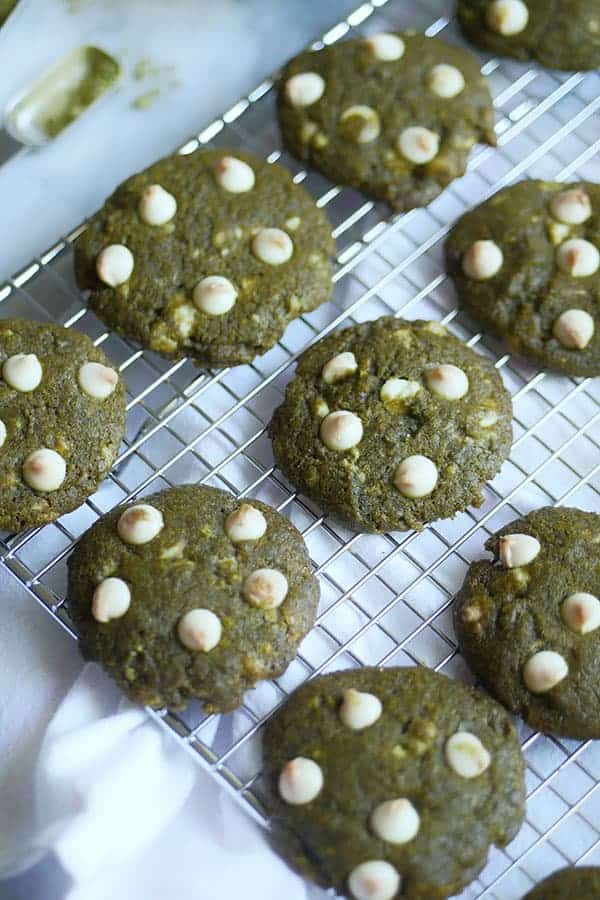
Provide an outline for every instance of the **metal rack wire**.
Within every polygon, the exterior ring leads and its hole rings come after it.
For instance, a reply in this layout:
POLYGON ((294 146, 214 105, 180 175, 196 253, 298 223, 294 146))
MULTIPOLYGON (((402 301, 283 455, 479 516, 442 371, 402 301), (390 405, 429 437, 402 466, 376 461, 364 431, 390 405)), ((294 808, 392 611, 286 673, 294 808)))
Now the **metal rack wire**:
MULTIPOLYGON (((181 149, 184 154, 201 145, 243 147, 288 167, 329 213, 338 247, 334 300, 293 323, 277 346, 249 366, 202 372, 185 359, 172 364, 109 333, 84 304, 72 276, 72 246, 85 224, 67 236, 0 290, 0 313, 60 322, 87 332, 120 368, 128 387, 128 424, 125 444, 112 474, 84 506, 53 524, 19 535, 0 534, 0 561, 61 626, 75 636, 64 607, 66 558, 78 536, 108 509, 127 498, 186 481, 208 483, 267 501, 289 516, 303 533, 321 583, 322 599, 317 623, 283 678, 256 686, 238 711, 226 717, 206 716, 195 702, 184 713, 149 712, 264 825, 269 816, 261 801, 260 732, 266 718, 298 684, 317 673, 362 664, 423 664, 459 678, 470 678, 455 642, 448 608, 471 560, 480 557, 486 536, 508 521, 542 504, 568 504, 597 510, 600 485, 600 388, 591 381, 550 375, 506 354, 500 344, 480 331, 456 305, 443 269, 441 244, 455 217, 501 187, 527 175, 557 180, 600 179, 600 73, 564 74, 496 59, 481 59, 497 108, 498 149, 476 148, 467 174, 427 207, 389 220, 387 209, 302 167, 282 150, 275 117, 272 81, 266 81, 181 149), (485 490, 485 505, 416 533, 365 535, 352 533, 296 492, 274 466, 265 428, 291 376, 295 359, 307 345, 336 327, 391 313, 409 317, 438 318, 475 349, 493 359, 513 395, 515 439, 509 462, 485 490)), ((600 746, 541 735, 518 723, 527 765, 528 812, 520 834, 505 850, 493 850, 484 872, 460 897, 517 898, 550 871, 567 863, 600 862, 600 746)), ((318 48, 351 35, 411 27, 461 42, 448 0, 425 0, 410 7, 394 0, 370 0, 313 45, 318 48)))

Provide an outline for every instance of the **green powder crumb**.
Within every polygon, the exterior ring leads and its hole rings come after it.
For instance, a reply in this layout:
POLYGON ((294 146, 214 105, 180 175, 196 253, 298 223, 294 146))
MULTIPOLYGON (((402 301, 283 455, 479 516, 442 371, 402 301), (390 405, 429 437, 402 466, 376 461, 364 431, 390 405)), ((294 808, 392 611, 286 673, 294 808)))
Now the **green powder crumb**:
POLYGON ((152 89, 136 97, 132 102, 132 106, 137 109, 146 109, 153 105, 160 95, 160 90, 156 89, 152 89))

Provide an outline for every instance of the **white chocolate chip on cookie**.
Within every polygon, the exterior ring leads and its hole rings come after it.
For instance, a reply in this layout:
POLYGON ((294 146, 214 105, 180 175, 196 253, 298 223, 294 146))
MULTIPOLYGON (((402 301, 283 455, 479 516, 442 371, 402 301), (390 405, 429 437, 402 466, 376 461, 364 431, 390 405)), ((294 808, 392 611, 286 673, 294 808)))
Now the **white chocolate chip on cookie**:
POLYGON ((198 309, 208 315, 217 316, 226 314, 235 304, 237 297, 237 292, 233 284, 225 277, 216 275, 206 277, 199 282, 194 289, 193 296, 194 302, 198 309))
POLYGON ((391 33, 384 32, 368 37, 365 42, 372 52, 376 59, 383 61, 394 61, 400 59, 404 55, 405 49, 405 42, 398 35, 391 33))
POLYGON ((448 99, 455 97, 462 92, 465 86, 465 80, 463 74, 457 67, 446 64, 437 64, 430 70, 428 78, 428 83, 431 90, 441 98, 448 99))
POLYGON ((278 228, 265 228, 260 230, 253 240, 252 247, 254 253, 257 258, 265 263, 273 266, 277 266, 285 263, 292 257, 294 246, 292 240, 286 232, 278 228))
POLYGON ((440 142, 438 134, 424 127, 418 126, 411 126, 402 131, 398 138, 397 145, 399 152, 409 161, 417 165, 423 165, 433 160, 438 155, 440 142))
POLYGON ((2 369, 2 376, 5 382, 12 388, 21 392, 27 393, 36 389, 39 385, 41 381, 43 372, 41 364, 36 354, 17 354, 8 358, 4 363, 2 369))
POLYGON ((357 369, 357 362, 354 353, 350 352, 344 352, 334 356, 323 366, 322 373, 322 377, 326 384, 331 384, 340 381, 353 374, 357 369))
POLYGON ((222 626, 219 617, 209 609, 197 608, 186 612, 178 622, 177 629, 179 639, 185 648, 198 652, 209 652, 217 646, 222 636, 222 626))
POLYGON ((46 493, 54 492, 62 486, 66 476, 66 463, 62 456, 52 449, 43 448, 31 453, 26 459, 23 465, 23 477, 25 481, 32 489, 46 493))
POLYGON ((336 451, 345 451, 359 444, 363 436, 363 426, 359 417, 347 410, 339 410, 328 414, 322 421, 320 428, 320 435, 323 442, 328 449, 336 451))
POLYGON ((154 184, 145 188, 140 199, 138 210, 141 219, 147 224, 154 226, 161 226, 166 224, 174 218, 177 210, 177 202, 174 196, 167 191, 159 184, 154 184))
POLYGON ((385 381, 380 390, 380 399, 384 402, 405 401, 409 401, 414 398, 421 389, 421 385, 417 382, 411 380, 394 377, 385 381))
POLYGON ((228 515, 225 521, 225 530, 227 535, 234 544, 241 543, 245 541, 255 541, 259 539, 266 533, 267 527, 267 523, 265 517, 261 511, 250 504, 244 503, 228 515))
POLYGON ((427 496, 432 493, 438 482, 438 471, 436 465, 429 458, 419 454, 415 454, 404 459, 397 468, 394 479, 394 485, 405 497, 413 499, 427 496))
POLYGON ((130 507, 123 512, 118 520, 117 527, 118 534, 125 543, 139 545, 152 541, 164 527, 164 519, 161 511, 148 504, 139 504, 130 507))
POLYGON ((287 98, 292 105, 296 107, 307 107, 317 102, 322 96, 325 90, 325 81, 319 74, 312 72, 307 72, 294 75, 289 78, 285 86, 285 90, 287 98))
POLYGON ((478 737, 468 731, 457 732, 448 739, 445 746, 445 753, 448 763, 455 773, 464 778, 468 779, 477 777, 487 770, 491 762, 491 756, 478 737))
POLYGON ((576 592, 565 599, 561 606, 561 617, 566 626, 575 633, 583 635, 593 631, 600 627, 600 600, 594 595, 584 592, 576 592))
POLYGON ((566 677, 569 671, 567 663, 562 655, 554 651, 541 651, 536 653, 528 660, 523 668, 523 679, 527 688, 534 694, 546 693, 552 689, 566 677))
POLYGON ((520 0, 494 0, 487 9, 486 20, 489 27, 497 33, 503 36, 512 36, 520 33, 526 28, 529 18, 529 12, 525 3, 520 0))
POLYGON ((104 400, 113 394, 118 383, 118 374, 114 369, 95 362, 89 362, 82 365, 78 372, 78 383, 83 392, 94 399, 104 400))
POLYGON ((378 697, 370 693, 358 691, 354 689, 348 689, 344 692, 342 703, 339 710, 339 716, 344 725, 353 730, 359 731, 371 726, 379 719, 382 713, 382 704, 378 697))
POLYGON ((568 349, 582 350, 588 345, 594 334, 595 328, 594 318, 586 311, 579 309, 569 309, 560 315, 553 324, 553 334, 562 346, 568 349))
POLYGON ((568 225, 578 225, 583 223, 589 219, 592 214, 592 208, 589 195, 583 190, 579 188, 573 188, 561 192, 555 195, 552 200, 550 205, 551 211, 556 219, 568 225))
POLYGON ((123 616, 129 608, 131 601, 131 594, 130 589, 126 582, 117 577, 108 577, 98 584, 93 595, 92 604, 92 615, 95 620, 101 623, 107 623, 112 620, 123 616))
POLYGON ((247 163, 237 158, 229 156, 225 156, 220 159, 215 168, 215 177, 219 185, 231 193, 244 193, 252 189, 255 183, 255 174, 251 166, 247 163))
POLYGON ((586 240, 578 238, 574 238, 566 241, 557 248, 556 259, 559 268, 565 273, 577 277, 588 277, 596 273, 600 267, 600 253, 594 244, 586 240))
POLYGON ((285 802, 291 805, 303 805, 309 803, 317 797, 323 787, 324 781, 322 770, 318 764, 312 760, 302 757, 297 757, 284 765, 280 774, 278 782, 279 794, 285 802))
POLYGON ((7 431, 5 423, 0 419, 0 449, 4 445, 7 435, 7 431))
POLYGON ((466 395, 469 389, 469 381, 465 372, 457 366, 450 364, 441 364, 426 371, 425 379, 429 390, 442 398, 446 400, 453 401, 460 399, 466 395))
POLYGON ((396 869, 389 862, 382 860, 372 860, 359 864, 351 873, 348 880, 349 889, 354 900, 392 900, 397 897, 401 884, 401 879, 396 869))
POLYGON ((526 565, 532 562, 538 555, 541 549, 540 542, 534 537, 527 534, 516 533, 514 534, 505 534, 499 538, 499 558, 502 564, 508 568, 514 568, 526 565))
POLYGON ((499 246, 491 240, 478 240, 472 244, 464 254, 462 260, 462 268, 465 275, 473 280, 482 281, 494 277, 500 270, 503 264, 503 253, 499 246))
POLYGON ((127 282, 131 276, 134 268, 134 258, 129 248, 121 244, 114 244, 103 249, 99 254, 96 261, 96 270, 98 277, 102 282, 111 287, 117 287, 127 282))
POLYGON ((243 590, 244 597, 251 605, 261 609, 270 610, 278 607, 285 601, 289 588, 288 581, 284 574, 278 570, 270 568, 262 568, 254 571, 245 579, 243 590))
POLYGON ((369 143, 375 140, 379 137, 381 130, 379 115, 373 108, 363 105, 354 105, 346 109, 340 116, 340 122, 345 122, 352 118, 359 120, 361 124, 356 133, 356 141, 359 143, 369 143))
POLYGON ((420 826, 420 816, 412 803, 406 797, 383 802, 376 807, 371 816, 371 826, 375 834, 386 842, 394 844, 403 844, 412 840, 418 833, 420 826))

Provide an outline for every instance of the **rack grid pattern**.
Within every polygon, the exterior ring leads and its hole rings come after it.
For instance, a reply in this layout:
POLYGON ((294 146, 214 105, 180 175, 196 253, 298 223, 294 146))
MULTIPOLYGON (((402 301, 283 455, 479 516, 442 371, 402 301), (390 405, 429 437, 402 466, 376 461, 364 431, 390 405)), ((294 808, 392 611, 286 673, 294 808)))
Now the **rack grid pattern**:
MULTIPOLYGON (((0 561, 63 628, 75 636, 63 604, 66 587, 66 558, 79 535, 107 510, 129 498, 188 481, 207 483, 269 502, 287 515, 302 531, 321 584, 322 597, 317 623, 283 677, 250 691, 242 708, 227 716, 206 716, 195 702, 182 713, 148 711, 264 825, 269 824, 261 787, 260 735, 263 722, 298 684, 318 673, 360 665, 424 665, 468 681, 470 676, 456 646, 449 610, 470 561, 481 556, 484 540, 504 523, 540 505, 567 504, 597 510, 600 487, 600 388, 590 380, 549 375, 507 354, 500 343, 482 332, 456 304, 442 266, 442 240, 456 217, 503 186, 527 176, 561 180, 600 179, 600 73, 558 73, 482 56, 482 72, 488 77, 497 110, 498 149, 476 147, 467 174, 427 207, 390 219, 387 209, 302 167, 282 149, 274 110, 273 81, 266 81, 181 149, 184 154, 201 145, 242 147, 286 166, 329 213, 338 247, 334 299, 291 324, 280 343, 250 366, 201 372, 187 360, 171 363, 110 333, 86 307, 72 276, 73 243, 86 225, 80 226, 0 290, 0 313, 54 321, 85 331, 119 367, 128 388, 128 428, 120 457, 110 477, 84 506, 53 524, 18 535, 0 534, 0 561), (265 429, 304 348, 332 329, 391 313, 409 318, 436 318, 496 364, 513 396, 515 443, 502 472, 486 487, 484 505, 415 533, 364 535, 351 532, 295 491, 274 465, 265 429)), ((540 735, 517 722, 527 763, 528 817, 518 837, 504 850, 493 849, 487 867, 461 897, 515 900, 553 869, 572 863, 600 863, 600 746, 540 735)), ((409 6, 395 0, 370 0, 313 45, 317 48, 350 36, 411 27, 461 43, 449 0, 426 0, 409 6)))

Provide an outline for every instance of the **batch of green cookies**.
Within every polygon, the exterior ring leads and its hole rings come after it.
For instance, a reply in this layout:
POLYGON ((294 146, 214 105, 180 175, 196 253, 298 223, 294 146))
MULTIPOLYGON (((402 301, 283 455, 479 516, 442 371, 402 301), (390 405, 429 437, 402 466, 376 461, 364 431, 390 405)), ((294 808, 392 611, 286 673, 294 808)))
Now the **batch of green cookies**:
MULTIPOLYGON (((465 657, 491 697, 425 669, 366 668, 317 677, 297 690, 268 723, 263 744, 274 840, 291 864, 315 882, 357 900, 441 900, 463 889, 484 867, 491 844, 503 847, 517 834, 525 814, 524 759, 506 708, 537 729, 570 738, 600 738, 600 515, 573 509, 540 509, 505 527, 485 544, 493 558, 472 564, 454 606, 456 632, 465 657)), ((177 709, 198 697, 208 712, 233 711, 256 681, 282 675, 316 618, 319 590, 301 534, 271 506, 208 487, 187 484, 126 504, 104 516, 82 536, 69 560, 68 606, 85 658, 98 661, 134 701, 177 709)), ((290 321, 331 299, 334 245, 327 215, 283 168, 237 150, 203 150, 162 160, 119 186, 76 243, 76 277, 94 312, 115 332, 169 358, 191 357, 198 365, 227 366, 250 362, 277 343, 290 321)), ((483 502, 483 487, 499 470, 511 449, 512 402, 495 367, 436 322, 387 317, 334 332, 305 351, 269 428, 276 463, 296 487, 359 532, 414 530, 483 502)), ((328 176, 402 211, 426 204, 464 172, 474 143, 495 144, 493 104, 477 60, 465 49, 409 31, 350 40, 297 56, 283 69, 277 109, 287 149, 328 176)), ((500 191, 457 221, 446 243, 447 268, 465 308, 520 355, 569 375, 600 375, 600 185, 524 181, 500 191)), ((57 326, 6 318, 0 322, 0 528, 16 532, 52 521, 80 505, 96 490, 116 460, 126 421, 123 377, 84 334, 57 326)), ((565 69, 600 66, 600 11, 592 0, 548 4, 543 0, 460 0, 457 15, 467 37, 488 50, 565 69)), ((530 899, 600 896, 598 869, 566 870, 535 888, 530 899)))

